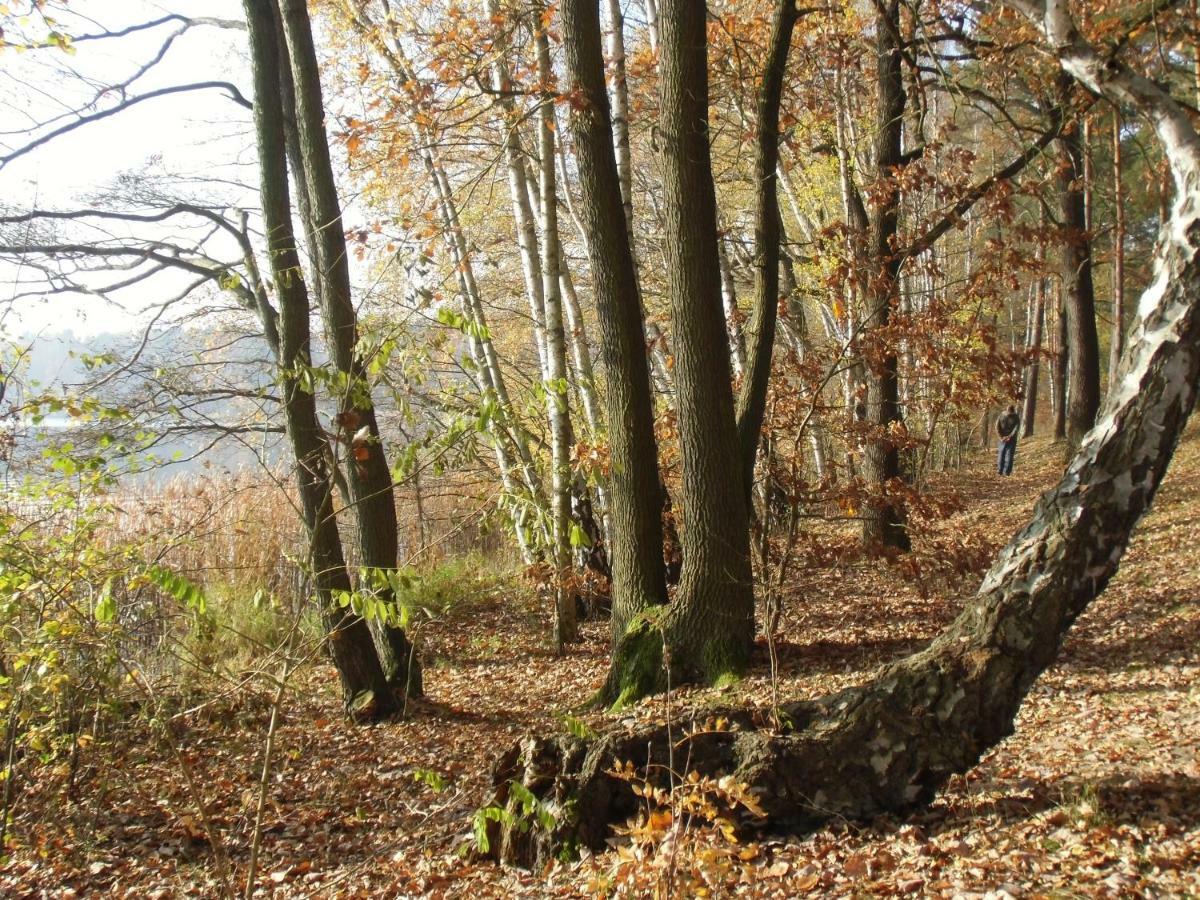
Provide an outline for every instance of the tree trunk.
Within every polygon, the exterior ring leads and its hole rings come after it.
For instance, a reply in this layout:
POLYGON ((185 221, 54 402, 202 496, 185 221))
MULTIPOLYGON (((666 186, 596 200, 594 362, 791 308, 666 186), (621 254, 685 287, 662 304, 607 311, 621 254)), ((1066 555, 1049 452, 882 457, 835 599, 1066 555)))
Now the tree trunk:
MULTIPOLYGON (((528 434, 511 400, 495 346, 488 328, 484 303, 475 274, 471 246, 463 229, 452 185, 440 158, 435 152, 438 146, 438 136, 417 123, 420 117, 413 116, 412 129, 414 141, 435 192, 442 233, 462 297, 463 307, 471 327, 466 341, 477 371, 474 377, 483 402, 493 405, 496 414, 490 417, 488 428, 505 492, 515 509, 512 519, 524 560, 529 564, 536 560, 536 543, 544 545, 550 534, 543 529, 538 541, 530 533, 536 526, 529 526, 527 503, 540 510, 548 509, 544 490, 533 460, 528 434)), ((342 8, 348 22, 379 55, 404 84, 416 89, 419 85, 397 33, 395 20, 388 20, 386 28, 371 20, 362 4, 343 0, 342 8)), ((421 110, 424 100, 416 90, 410 99, 415 110, 421 110)))
POLYGON ((721 235, 718 240, 718 260, 720 268, 722 300, 729 340, 729 350, 733 376, 735 380, 743 375, 745 368, 745 342, 740 321, 740 314, 737 304, 736 288, 727 250, 725 236, 721 235))
POLYGON ((552 473, 551 507, 553 524, 552 551, 556 577, 555 644, 560 654, 567 643, 579 639, 574 595, 565 588, 570 558, 571 494, 571 429, 569 411, 564 321, 559 272, 560 257, 555 156, 555 116, 552 69, 548 36, 539 21, 545 10, 535 7, 534 14, 539 19, 535 36, 538 72, 543 96, 539 111, 539 170, 541 234, 541 265, 546 326, 546 355, 548 367, 545 383, 551 438, 552 473))
MULTIPOLYGON (((898 303, 900 258, 894 245, 898 232, 900 189, 895 179, 902 164, 902 127, 906 99, 902 75, 898 0, 889 0, 876 17, 878 108, 874 171, 881 185, 871 220, 868 238, 868 257, 871 267, 867 280, 867 331, 886 331, 893 309, 898 303)), ((889 343, 868 368, 867 416, 874 432, 866 444, 865 469, 872 488, 877 494, 863 509, 863 543, 907 551, 912 547, 907 530, 905 504, 899 495, 901 474, 900 453, 892 434, 902 425, 899 401, 898 357, 894 346, 889 343)))
MULTIPOLYGON (((543 274, 535 220, 528 187, 524 152, 520 138, 521 113, 516 107, 511 94, 513 87, 504 55, 506 50, 502 27, 492 66, 492 87, 499 95, 504 117, 504 144, 510 194, 523 277, 533 325, 534 342, 537 351, 542 380, 548 378, 549 366, 546 330, 546 315, 543 288, 543 274)), ((487 16, 494 21, 501 15, 495 0, 485 0, 484 9, 487 16)))
MULTIPOLYGON (((1065 345, 1069 347, 1070 366, 1067 408, 1066 435, 1070 452, 1078 448, 1083 436, 1094 425, 1100 402, 1099 346, 1096 326, 1094 290, 1092 276, 1091 239, 1087 228, 1084 174, 1084 150, 1078 125, 1073 129, 1067 129, 1059 139, 1060 167, 1057 177, 1063 226, 1062 276, 1068 329, 1065 345)), ((1074 81, 1064 72, 1057 81, 1064 107, 1074 81)))
POLYGON ((605 395, 611 460, 610 491, 610 541, 613 582, 612 633, 615 647, 631 622, 643 610, 666 602, 660 493, 651 388, 636 271, 622 203, 604 76, 598 6, 588 0, 565 0, 561 6, 568 94, 578 94, 583 100, 570 106, 569 122, 574 138, 580 185, 580 220, 586 233, 603 360, 608 379, 605 395))
POLYGON ((624 35, 624 17, 621 6, 621 0, 607 0, 608 22, 608 65, 611 71, 611 124, 618 178, 625 221, 631 248, 634 244, 634 225, 632 195, 632 163, 629 124, 629 106, 624 35))
POLYGON ((729 478, 739 461, 717 255, 716 207, 709 149, 705 5, 697 0, 672 0, 661 7, 660 118, 667 272, 675 336, 675 368, 683 494, 683 566, 676 596, 663 615, 647 616, 628 630, 617 649, 604 696, 618 703, 663 688, 667 668, 675 679, 715 681, 744 669, 753 640, 753 596, 746 503, 739 480, 729 478))
POLYGON ((389 684, 365 620, 337 601, 351 590, 332 504, 334 486, 327 464, 326 437, 318 419, 315 397, 303 387, 300 369, 311 364, 308 297, 293 234, 291 201, 288 187, 283 113, 278 76, 280 64, 276 18, 272 0, 243 0, 251 49, 255 97, 254 112, 260 171, 261 200, 272 277, 279 306, 278 355, 288 435, 297 463, 296 474, 304 521, 309 540, 314 583, 334 664, 340 676, 347 711, 360 720, 386 716, 397 710, 396 696, 389 684))
POLYGON ((765 409, 776 327, 779 293, 781 224, 777 183, 779 159, 779 109, 793 30, 798 16, 794 0, 780 0, 775 11, 767 59, 757 102, 757 127, 754 182, 756 186, 755 241, 755 297, 749 324, 745 363, 745 374, 737 401, 737 421, 744 495, 749 505, 754 479, 754 472, 765 409))
POLYGON ((1067 400, 1067 380, 1070 357, 1070 351, 1067 334, 1068 328, 1067 312, 1061 280, 1055 282, 1056 311, 1056 352, 1051 373, 1051 396, 1054 401, 1053 441, 1057 443, 1066 440, 1067 400))
POLYGON ((1030 357, 1026 370, 1024 388, 1024 403, 1022 415, 1024 437, 1033 437, 1035 430, 1035 421, 1037 409, 1037 398, 1040 376, 1040 367, 1045 311, 1046 285, 1045 278, 1039 275, 1036 287, 1036 296, 1032 322, 1032 332, 1028 348, 1030 357))
MULTIPOLYGON (((1035 422, 1037 411, 1037 397, 1039 389, 1047 288, 1047 284, 1044 271, 1045 255, 1044 235, 1039 234, 1036 254, 1037 264, 1037 280, 1030 339, 1028 343, 1030 358, 1027 366, 1024 387, 1024 404, 1022 412, 1023 430, 1023 437, 1032 437, 1035 432, 1035 422)), ((1045 220, 1045 208, 1040 206, 1039 225, 1044 228, 1045 220)))
POLYGON ((1126 229, 1123 190, 1123 166, 1121 132, 1122 123, 1119 109, 1114 107, 1113 116, 1112 162, 1115 217, 1113 233, 1112 304, 1112 324, 1109 369, 1109 391, 1115 390, 1116 374, 1124 345, 1124 248, 1126 229))
MULTIPOLYGON (((387 607, 394 607, 395 596, 384 575, 395 570, 398 562, 398 527, 391 473, 381 441, 364 362, 357 352, 357 317, 354 309, 341 211, 324 128, 324 110, 319 72, 306 5, 302 0, 279 0, 295 92, 296 123, 312 218, 305 226, 316 235, 317 258, 313 261, 321 284, 322 310, 330 355, 345 384, 339 403, 339 425, 348 441, 366 428, 366 439, 355 438, 348 451, 347 480, 357 523, 357 536, 361 566, 373 572, 370 587, 387 607)), ((383 665, 394 687, 413 696, 421 693, 421 674, 415 651, 401 627, 382 621, 377 628, 383 665)))
POLYGON ((765 826, 806 829, 828 819, 862 819, 927 803, 951 775, 972 768, 987 750, 1012 732, 1014 717, 1035 680, 1055 659, 1066 631, 1113 576, 1137 521, 1149 507, 1194 404, 1200 369, 1200 142, 1184 110, 1153 84, 1098 54, 1085 44, 1061 8, 1032 1, 1021 5, 1034 11, 1064 66, 1092 89, 1137 108, 1153 122, 1173 168, 1178 194, 1155 261, 1155 275, 1119 369, 1120 387, 1108 396, 1099 424, 1088 433, 1058 486, 1041 497, 1029 524, 1011 539, 962 613, 927 649, 884 669, 869 683, 823 699, 784 705, 788 731, 772 732, 762 725, 771 717, 746 710, 723 711, 730 728, 687 731, 685 721, 614 731, 589 741, 572 737, 522 741, 503 756, 494 770, 495 802, 507 806, 521 825, 491 829, 490 850, 497 858, 541 868, 564 845, 601 849, 610 826, 645 807, 628 782, 609 775, 614 764, 632 762, 645 779, 664 785, 673 760, 684 758, 701 776, 730 777, 748 786, 766 814, 765 826), (531 792, 554 821, 550 828, 521 817, 521 802, 509 795, 514 780, 531 792))

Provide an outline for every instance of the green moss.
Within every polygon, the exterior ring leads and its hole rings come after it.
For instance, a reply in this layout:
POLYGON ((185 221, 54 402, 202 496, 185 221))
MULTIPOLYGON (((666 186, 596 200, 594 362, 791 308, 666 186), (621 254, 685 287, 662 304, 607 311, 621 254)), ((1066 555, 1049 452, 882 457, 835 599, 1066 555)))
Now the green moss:
POLYGON ((610 706, 611 711, 618 711, 643 697, 661 690, 665 684, 665 674, 663 670, 663 639, 658 620, 662 613, 662 608, 655 608, 639 613, 631 622, 617 646, 606 683, 596 698, 598 703, 610 706))
POLYGON ((730 670, 718 672, 712 681, 712 685, 719 689, 730 687, 738 683, 742 680, 741 672, 730 670))

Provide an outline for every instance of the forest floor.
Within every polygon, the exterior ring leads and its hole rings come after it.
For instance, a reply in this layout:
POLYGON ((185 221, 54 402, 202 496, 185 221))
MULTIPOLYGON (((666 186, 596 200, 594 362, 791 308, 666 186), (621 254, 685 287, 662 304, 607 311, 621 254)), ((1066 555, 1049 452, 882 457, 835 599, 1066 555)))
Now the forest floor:
MULTIPOLYGON (((597 728, 613 716, 577 712, 602 680, 607 648, 604 622, 586 623, 584 642, 559 659, 547 651, 548 611, 502 590, 463 600, 442 620, 423 627, 428 697, 408 721, 360 729, 339 717, 335 676, 323 665, 301 673, 283 712, 263 843, 258 896, 569 897, 609 893, 733 896, 923 895, 953 897, 1200 896, 1200 428, 1192 426, 1113 583, 1072 628, 1058 663, 1036 683, 1010 737, 966 776, 955 778, 930 809, 912 816, 828 827, 815 834, 726 847, 715 837, 672 853, 624 849, 536 873, 505 870, 467 855, 473 812, 486 800, 490 764, 524 733, 561 729, 572 712, 597 728)), ((265 726, 262 705, 235 700, 190 719, 178 736, 179 758, 140 734, 87 749, 74 800, 30 792, 12 826, 18 849, 0 873, 0 895, 80 897, 102 891, 116 897, 210 896, 217 893, 214 857, 195 807, 195 790, 202 793, 224 851, 239 874, 245 871, 265 726)), ((970 587, 922 593, 879 562, 840 565, 835 559, 790 578, 781 627, 779 693, 785 699, 819 695, 866 678, 875 667, 917 649, 955 615, 970 587)), ((969 505, 937 527, 944 539, 978 530, 998 545, 1025 521, 1036 498, 1062 471, 1058 448, 1036 438, 1021 445, 1013 478, 995 476, 991 455, 981 453, 953 480, 969 505)), ((683 689, 669 697, 674 711, 708 701, 769 703, 771 684, 765 648, 751 676, 723 691, 683 689)), ((619 717, 664 717, 667 699, 649 699, 619 717)))

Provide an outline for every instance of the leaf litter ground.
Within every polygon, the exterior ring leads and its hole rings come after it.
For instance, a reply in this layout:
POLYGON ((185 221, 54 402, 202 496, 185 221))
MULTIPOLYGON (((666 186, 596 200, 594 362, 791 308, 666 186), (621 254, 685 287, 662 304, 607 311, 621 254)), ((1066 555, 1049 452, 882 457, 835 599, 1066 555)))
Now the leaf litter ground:
MULTIPOLYGON (((839 823, 803 838, 769 839, 737 848, 733 864, 706 871, 700 860, 611 852, 535 874, 502 869, 464 855, 472 814, 486 798, 491 761, 522 734, 564 729, 564 716, 576 712, 594 729, 616 720, 662 719, 667 701, 655 697, 618 716, 577 712, 602 681, 606 657, 605 623, 586 623, 584 642, 560 660, 544 649, 550 614, 527 599, 487 592, 426 629, 427 697, 408 721, 364 728, 347 725, 338 714, 335 678, 324 666, 302 673, 280 729, 261 857, 258 897, 417 897, 590 896, 605 886, 636 897, 664 889, 664 863, 701 870, 700 890, 714 896, 1200 897, 1200 429, 1191 429, 1113 584, 1069 633, 1059 662, 1037 682, 1017 721, 1017 732, 919 814, 861 824, 839 823)), ((169 751, 134 732, 84 748, 74 798, 31 780, 12 829, 17 848, 0 875, 0 894, 13 897, 72 896, 160 897, 216 895, 213 854, 178 763, 169 751)), ((882 564, 831 560, 799 571, 789 583, 778 642, 780 697, 816 696, 861 680, 878 666, 917 649, 957 613, 966 589, 922 592, 882 564)), ((237 875, 244 874, 266 716, 261 704, 235 697, 188 718, 177 739, 237 875)), ((1013 478, 1000 479, 983 453, 954 480, 967 509, 934 529, 944 536, 974 534, 998 545, 1026 520, 1036 497, 1062 471, 1058 449, 1037 438, 1021 446, 1013 478)), ((724 691, 682 689, 669 698, 675 711, 714 702, 768 704, 771 686, 765 650, 751 675, 724 691)))

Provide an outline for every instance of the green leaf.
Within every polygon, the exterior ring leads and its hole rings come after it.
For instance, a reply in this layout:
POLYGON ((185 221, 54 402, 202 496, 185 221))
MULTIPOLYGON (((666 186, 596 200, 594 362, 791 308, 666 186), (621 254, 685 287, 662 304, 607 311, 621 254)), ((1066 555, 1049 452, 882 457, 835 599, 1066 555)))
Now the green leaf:
POLYGON ((572 523, 569 536, 569 540, 570 546, 577 549, 590 547, 592 543, 590 538, 578 523, 572 523))
POLYGON ((207 600, 201 588, 186 578, 163 567, 155 565, 148 568, 147 575, 150 581, 172 597, 190 609, 201 615, 205 614, 207 610, 207 600))
POLYGON ((460 331, 464 331, 467 321, 465 317, 448 306, 441 306, 437 312, 437 319, 439 323, 460 331))
POLYGON ((117 611, 115 599, 112 593, 113 578, 109 578, 105 583, 100 596, 97 601, 94 608, 94 616, 99 623, 110 623, 115 619, 117 611))

